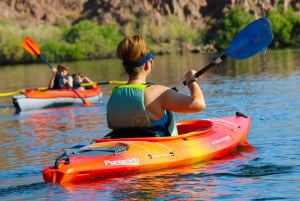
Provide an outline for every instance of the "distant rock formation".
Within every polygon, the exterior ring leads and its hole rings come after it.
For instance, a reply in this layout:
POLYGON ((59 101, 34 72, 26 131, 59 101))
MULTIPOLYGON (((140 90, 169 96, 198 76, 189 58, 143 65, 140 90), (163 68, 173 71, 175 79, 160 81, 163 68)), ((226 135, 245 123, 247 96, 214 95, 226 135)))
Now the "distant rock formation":
POLYGON ((47 24, 59 26, 64 26, 72 24, 84 19, 91 19, 96 20, 101 24, 106 24, 117 23, 122 26, 131 21, 138 20, 144 16, 147 16, 154 20, 159 27, 162 23, 163 17, 167 15, 173 15, 184 21, 189 25, 193 27, 206 27, 224 14, 225 9, 238 5, 242 5, 250 12, 258 16, 265 16, 267 11, 271 8, 278 6, 279 3, 283 3, 285 8, 292 6, 296 11, 300 11, 300 4, 298 0, 233 0, 229 1, 223 0, 38 0, 2 0, 0 3, 0 20, 12 22, 23 27, 31 26, 41 24, 47 24))

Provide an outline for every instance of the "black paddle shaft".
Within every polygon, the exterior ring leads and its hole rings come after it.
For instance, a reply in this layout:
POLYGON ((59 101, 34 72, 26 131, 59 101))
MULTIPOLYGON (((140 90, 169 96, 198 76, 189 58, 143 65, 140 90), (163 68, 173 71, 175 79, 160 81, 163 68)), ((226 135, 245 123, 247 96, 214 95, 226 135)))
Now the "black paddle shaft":
MULTIPOLYGON (((209 64, 201 69, 195 74, 195 78, 197 78, 208 71, 215 67, 219 64, 224 60, 225 60, 227 56, 224 54, 221 56, 219 56, 213 59, 212 60, 209 64)), ((184 85, 186 85, 189 84, 185 82, 187 81, 183 81, 182 84, 184 85)), ((194 81, 193 79, 192 81, 194 81)))

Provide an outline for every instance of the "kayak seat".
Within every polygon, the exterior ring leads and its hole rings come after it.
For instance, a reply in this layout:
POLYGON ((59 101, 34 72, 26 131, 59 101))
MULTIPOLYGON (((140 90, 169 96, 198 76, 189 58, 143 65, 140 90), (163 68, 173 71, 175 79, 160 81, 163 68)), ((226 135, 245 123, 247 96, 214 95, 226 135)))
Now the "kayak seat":
POLYGON ((114 138, 112 139, 119 138, 129 138, 146 137, 159 137, 156 132, 152 130, 147 128, 137 127, 129 127, 125 128, 122 128, 116 129, 112 131, 103 137, 104 138, 114 138))

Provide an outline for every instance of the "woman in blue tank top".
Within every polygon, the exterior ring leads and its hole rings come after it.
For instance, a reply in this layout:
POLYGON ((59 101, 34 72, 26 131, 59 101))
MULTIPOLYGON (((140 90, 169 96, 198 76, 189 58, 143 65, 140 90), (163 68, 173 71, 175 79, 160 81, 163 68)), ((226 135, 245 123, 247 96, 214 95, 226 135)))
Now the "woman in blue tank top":
POLYGON ((125 37, 117 46, 116 55, 122 60, 123 66, 128 76, 128 81, 127 85, 116 87, 113 91, 107 105, 107 119, 109 128, 115 130, 125 128, 132 128, 136 127, 147 128, 151 128, 158 133, 159 136, 166 135, 177 135, 177 130, 175 125, 175 121, 171 112, 188 113, 195 113, 204 110, 206 107, 204 96, 201 89, 195 79, 196 70, 191 70, 186 73, 184 77, 185 80, 188 84, 190 95, 186 95, 178 92, 168 87, 162 85, 150 84, 149 86, 147 79, 153 69, 153 62, 154 56, 149 51, 145 42, 141 36, 137 35, 125 37))

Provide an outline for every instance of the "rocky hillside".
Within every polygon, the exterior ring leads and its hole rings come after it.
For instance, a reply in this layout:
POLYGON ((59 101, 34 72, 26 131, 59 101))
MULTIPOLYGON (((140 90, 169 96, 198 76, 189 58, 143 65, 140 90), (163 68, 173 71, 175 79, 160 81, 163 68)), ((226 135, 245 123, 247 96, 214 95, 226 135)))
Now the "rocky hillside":
POLYGON ((284 3, 285 8, 292 6, 296 11, 300 11, 300 4, 298 0, 233 0, 229 1, 225 0, 37 0, 0 0, 0 22, 5 21, 12 22, 21 27, 35 26, 42 24, 49 24, 57 26, 64 26, 73 24, 83 19, 88 19, 99 22, 101 24, 106 24, 117 23, 121 25, 137 20, 145 16, 151 17, 159 27, 165 15, 173 15, 184 21, 188 24, 195 27, 203 27, 208 26, 223 15, 224 11, 229 7, 239 5, 243 5, 249 12, 253 13, 257 16, 265 16, 268 9, 275 7, 280 3, 284 3))

